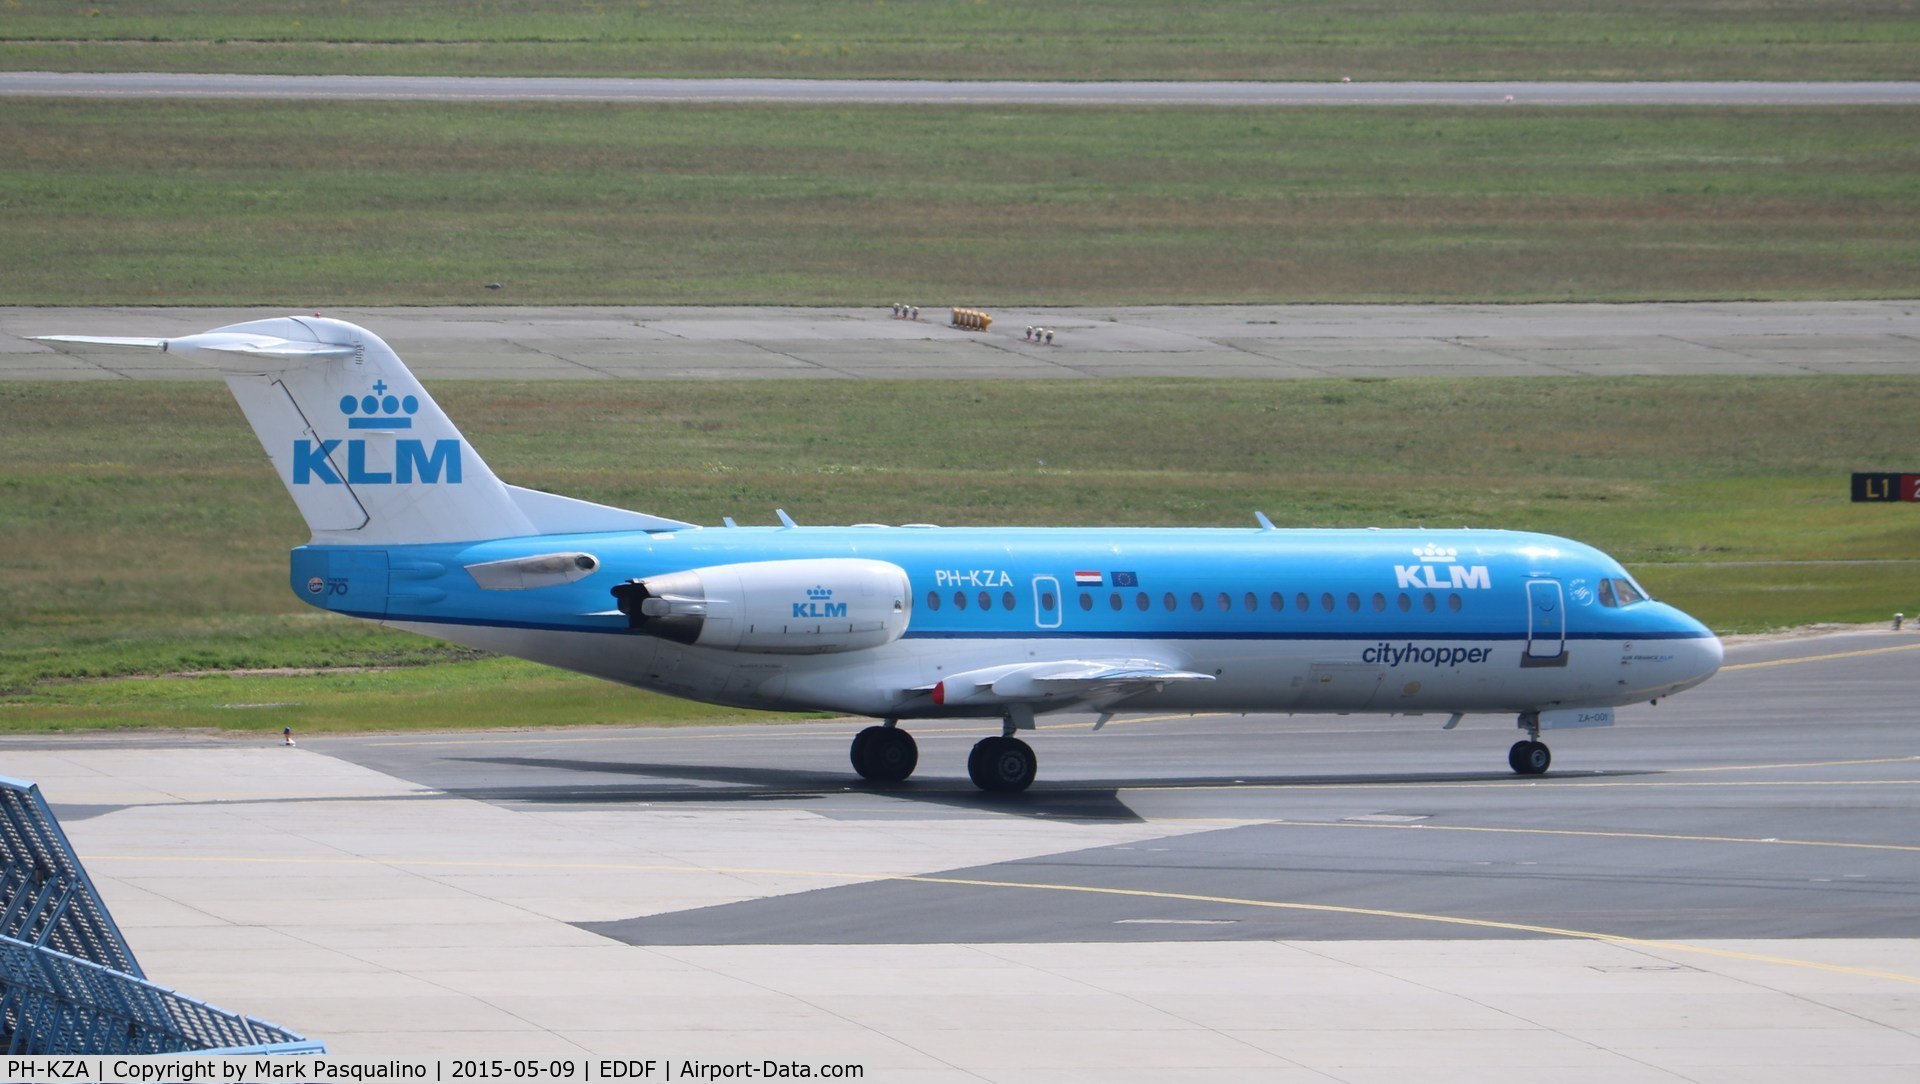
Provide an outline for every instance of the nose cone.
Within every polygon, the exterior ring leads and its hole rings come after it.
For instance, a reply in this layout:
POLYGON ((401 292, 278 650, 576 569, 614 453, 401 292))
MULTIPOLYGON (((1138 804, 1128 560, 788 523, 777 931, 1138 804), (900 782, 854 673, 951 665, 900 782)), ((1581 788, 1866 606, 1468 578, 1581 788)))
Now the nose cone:
POLYGON ((1712 631, 1695 619, 1681 611, 1670 608, 1676 625, 1686 638, 1677 640, 1674 660, 1676 681, 1669 692, 1678 692, 1699 685, 1715 674, 1722 664, 1724 657, 1724 645, 1712 631))

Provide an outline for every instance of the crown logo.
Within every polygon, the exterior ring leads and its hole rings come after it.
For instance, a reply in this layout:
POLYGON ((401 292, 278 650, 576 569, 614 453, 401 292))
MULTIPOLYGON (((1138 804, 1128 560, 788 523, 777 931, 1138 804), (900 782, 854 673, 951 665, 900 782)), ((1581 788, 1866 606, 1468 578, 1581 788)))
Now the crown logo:
POLYGON ((1413 556, 1423 561, 1436 562, 1452 561, 1457 559, 1457 549, 1449 548, 1428 544, 1426 546, 1412 550, 1413 556))
POLYGON ((822 601, 831 599, 833 595, 832 589, 817 585, 814 587, 806 590, 806 594, 809 599, 813 601, 822 601))
POLYGON ((389 389, 384 380, 378 380, 371 387, 372 394, 359 397, 347 394, 338 401, 341 413, 347 416, 349 429, 406 429, 411 427, 412 417, 420 408, 419 399, 413 395, 398 397, 387 393, 389 389))

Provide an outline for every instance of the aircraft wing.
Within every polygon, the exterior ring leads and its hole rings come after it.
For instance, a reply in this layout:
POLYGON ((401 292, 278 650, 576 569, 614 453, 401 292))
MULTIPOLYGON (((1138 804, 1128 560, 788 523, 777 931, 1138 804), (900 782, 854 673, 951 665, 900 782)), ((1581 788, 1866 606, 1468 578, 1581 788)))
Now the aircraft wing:
POLYGON ((1211 674, 1182 670, 1154 660, 1127 658, 1056 660, 987 668, 954 675, 936 684, 911 690, 928 694, 936 704, 1032 704, 1075 701, 1110 702, 1139 693, 1153 691, 1172 683, 1213 681, 1211 674))

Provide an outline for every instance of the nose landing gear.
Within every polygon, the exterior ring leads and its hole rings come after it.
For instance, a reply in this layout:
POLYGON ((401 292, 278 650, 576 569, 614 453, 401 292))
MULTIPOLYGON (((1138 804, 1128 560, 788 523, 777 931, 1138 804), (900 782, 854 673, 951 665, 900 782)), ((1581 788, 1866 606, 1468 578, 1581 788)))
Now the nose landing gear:
POLYGON ((1551 754, 1549 748, 1539 740, 1539 714, 1536 710, 1520 714, 1517 725, 1528 732, 1529 738, 1517 742, 1510 748, 1508 756, 1509 766, 1517 775, 1539 775, 1546 772, 1551 762, 1551 754))

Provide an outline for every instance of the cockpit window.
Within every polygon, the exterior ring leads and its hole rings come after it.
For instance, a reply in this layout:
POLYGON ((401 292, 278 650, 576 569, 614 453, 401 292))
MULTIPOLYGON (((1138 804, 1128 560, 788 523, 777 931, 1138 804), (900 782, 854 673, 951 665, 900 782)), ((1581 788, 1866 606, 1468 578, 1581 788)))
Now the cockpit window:
POLYGON ((1634 582, 1626 578, 1601 579, 1599 584, 1598 595, 1601 605, 1609 607, 1623 607, 1647 601, 1648 597, 1634 582))

